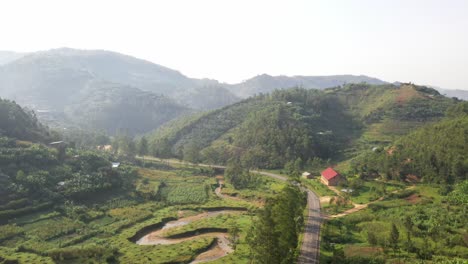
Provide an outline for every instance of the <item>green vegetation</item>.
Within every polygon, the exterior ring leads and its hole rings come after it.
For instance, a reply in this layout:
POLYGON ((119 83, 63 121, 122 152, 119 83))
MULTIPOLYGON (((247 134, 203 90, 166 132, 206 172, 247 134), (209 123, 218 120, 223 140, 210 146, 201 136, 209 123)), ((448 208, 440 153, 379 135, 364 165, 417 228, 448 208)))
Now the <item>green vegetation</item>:
POLYGON ((166 122, 185 114, 189 113, 189 109, 166 97, 132 87, 98 81, 91 81, 86 85, 91 87, 83 90, 82 93, 75 98, 73 103, 66 106, 65 111, 65 115, 77 125, 92 130, 98 130, 105 131, 109 134, 114 135, 121 131, 131 135, 142 133, 149 132, 166 122))
MULTIPOLYGON (((321 263, 390 263, 398 261, 405 263, 419 263, 422 259, 430 263, 442 263, 442 261, 452 261, 468 258, 468 245, 466 239, 466 231, 468 227, 466 221, 467 203, 462 204, 455 202, 450 197, 458 196, 466 185, 466 181, 447 196, 439 195, 441 187, 419 186, 414 190, 393 195, 382 201, 371 204, 368 209, 340 218, 329 220, 322 229, 321 258, 321 263)), ((464 192, 461 199, 466 199, 468 193, 464 192)))
POLYGON ((388 85, 375 86, 364 84, 352 84, 342 87, 327 89, 323 91, 299 89, 278 90, 268 95, 260 95, 212 112, 186 120, 180 120, 155 132, 151 138, 152 154, 159 157, 174 157, 195 162, 201 162, 217 164, 226 164, 233 158, 239 160, 244 167, 283 168, 289 163, 301 160, 303 168, 311 167, 312 160, 319 158, 324 161, 329 159, 342 160, 355 156, 364 150, 386 145, 394 139, 429 122, 437 121, 444 117, 446 109, 459 102, 442 96, 436 91, 429 88, 411 85, 403 85, 399 87, 388 85))
POLYGON ((166 186, 162 187, 160 193, 162 198, 170 204, 199 204, 203 203, 207 201, 209 192, 210 190, 208 185, 198 185, 194 186, 192 182, 191 184, 179 184, 170 186, 166 186))
POLYGON ((260 211, 258 218, 254 223, 248 241, 252 253, 251 257, 257 263, 266 263, 270 264, 277 263, 293 263, 298 256, 298 242, 299 235, 303 230, 304 221, 303 217, 303 213, 306 203, 306 196, 297 187, 287 186, 274 198, 268 201, 263 210, 260 211))
MULTIPOLYGON (((255 168, 275 169, 323 196, 334 196, 330 202, 323 204, 323 213, 336 214, 353 207, 353 203, 368 204, 367 209, 326 222, 322 234, 321 263, 384 263, 428 261, 436 262, 467 258, 467 166, 468 104, 440 96, 434 89, 406 84, 401 86, 354 84, 322 91, 299 89, 283 90, 251 98, 221 109, 184 118, 161 128, 152 135, 135 139, 131 136, 144 130, 123 131, 124 124, 106 116, 106 105, 93 102, 80 110, 95 112, 96 124, 116 135, 111 139, 101 132, 69 131, 62 136, 68 141, 46 146, 49 140, 60 138, 43 127, 34 116, 10 101, 0 100, 0 149, 0 262, 39 263, 187 263, 216 244, 216 237, 208 232, 219 232, 226 235, 235 251, 213 263, 293 263, 297 258, 304 221, 305 195, 297 186, 253 173, 255 168), (304 170, 317 176, 325 168, 336 164, 344 179, 337 188, 353 189, 338 197, 317 179, 298 178, 304 170), (155 245, 137 245, 136 240, 178 218, 190 219, 188 223, 159 232, 167 238, 188 237, 179 243, 155 245), (180 164, 172 165, 144 155, 148 154, 214 164, 227 164, 223 179, 221 169, 180 164), (90 151, 97 145, 112 144, 112 151, 90 151), (105 120, 112 120, 111 124, 99 122, 101 113, 105 120), (221 192, 214 192, 222 183, 221 192)), ((152 124, 165 122, 154 112, 133 118, 133 114, 145 109, 139 102, 155 106, 137 97, 125 96, 133 106, 121 100, 119 108, 130 109, 124 119, 152 124)), ((115 103, 122 91, 111 85, 104 89, 92 92, 104 101, 108 98, 115 103)), ((160 100, 145 93, 144 98, 160 100)))
POLYGON ((317 195, 322 196, 331 196, 335 195, 335 193, 325 186, 320 180, 319 175, 317 178, 311 179, 306 179, 302 178, 300 179, 301 183, 305 185, 308 188, 314 191, 317 195))
MULTIPOLYGON (((123 164, 116 168, 111 168, 111 162, 116 158, 109 154, 65 148, 64 150, 49 148, 39 144, 27 143, 7 138, 0 138, 1 188, 2 195, 0 201, 0 260, 22 263, 144 263, 151 261, 158 263, 175 262, 190 262, 199 254, 209 249, 216 242, 212 236, 196 237, 177 244, 167 245, 142 246, 135 244, 132 238, 142 230, 162 222, 169 218, 178 218, 180 213, 192 215, 201 213, 205 210, 227 208, 255 210, 258 205, 258 199, 263 200, 274 195, 274 191, 265 186, 249 185, 247 189, 240 191, 250 193, 253 204, 247 200, 221 199, 214 195, 212 186, 216 183, 214 169, 182 166, 173 167, 168 165, 151 161, 141 162, 146 168, 123 164), (150 169, 153 167, 164 170, 150 169)), ((254 214, 233 214, 227 217, 223 216, 196 220, 179 232, 186 232, 202 228, 221 228, 231 234, 236 251, 226 257, 237 263, 247 263, 249 252, 246 240, 246 236, 254 214)))
POLYGON ((434 182, 449 184, 462 180, 467 179, 468 173, 468 157, 466 156, 468 143, 468 114, 466 110, 466 102, 448 110, 448 112, 451 117, 437 123, 426 126, 397 140, 393 145, 385 150, 381 149, 363 154, 352 162, 353 172, 359 174, 364 178, 371 178, 379 175, 386 179, 434 182), (457 115, 455 110, 459 109, 457 115))
POLYGON ((28 111, 24 109, 13 101, 6 100, 0 98, 0 136, 9 137, 26 140, 33 141, 42 141, 49 140, 53 138, 46 127, 45 127, 40 123, 35 115, 33 111, 28 111))

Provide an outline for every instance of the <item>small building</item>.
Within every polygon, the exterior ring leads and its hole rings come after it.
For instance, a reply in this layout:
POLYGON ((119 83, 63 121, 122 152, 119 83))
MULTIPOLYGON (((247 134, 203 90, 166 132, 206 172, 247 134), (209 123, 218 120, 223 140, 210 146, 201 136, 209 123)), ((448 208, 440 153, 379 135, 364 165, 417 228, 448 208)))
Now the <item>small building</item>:
POLYGON ((63 181, 59 182, 58 181, 57 186, 64 186, 66 183, 63 181))
POLYGON ((307 179, 311 179, 312 177, 311 173, 310 173, 306 171, 307 172, 303 172, 302 175, 302 177, 307 179))
POLYGON ((340 192, 348 193, 352 193, 354 190, 350 188, 344 188, 340 190, 342 191, 340 192))
POLYGON ((339 173, 334 170, 333 168, 329 167, 321 173, 321 182, 328 186, 336 186, 340 180, 341 177, 339 173))
POLYGON ((96 147, 98 149, 96 150, 107 151, 112 151, 112 145, 100 145, 96 147))
POLYGON ((56 148, 61 147, 62 147, 66 145, 67 144, 63 141, 54 141, 56 142, 52 142, 48 144, 52 147, 58 147, 56 148))
POLYGON ((112 168, 118 168, 120 166, 120 162, 112 162, 112 168))
POLYGON ((58 182, 57 185, 57 189, 59 190, 63 190, 67 184, 65 181, 60 181, 62 182, 58 182))

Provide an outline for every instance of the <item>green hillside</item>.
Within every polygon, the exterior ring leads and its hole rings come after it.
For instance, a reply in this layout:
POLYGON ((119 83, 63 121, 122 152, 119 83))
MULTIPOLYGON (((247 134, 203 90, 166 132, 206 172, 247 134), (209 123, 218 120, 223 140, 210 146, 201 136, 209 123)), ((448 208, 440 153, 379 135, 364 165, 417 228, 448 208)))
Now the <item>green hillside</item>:
POLYGON ((452 107, 448 109, 447 113, 448 117, 439 122, 425 126, 401 138, 388 147, 384 150, 379 150, 374 152, 370 151, 361 155, 353 161, 353 166, 356 172, 369 176, 381 175, 388 179, 403 180, 421 180, 431 182, 440 182, 451 183, 462 180, 466 180, 468 175, 468 147, 468 103, 464 102, 452 107))
POLYGON ((413 129, 442 118, 447 108, 458 102, 440 95, 434 89, 407 84, 399 86, 385 85, 350 84, 343 87, 332 88, 320 91, 296 88, 285 90, 277 90, 270 94, 257 96, 189 120, 175 122, 155 132, 153 136, 153 155, 164 157, 176 157, 199 162, 225 163, 232 158, 239 158, 246 166, 272 168, 283 167, 286 162, 299 159, 303 162, 315 157, 338 160, 354 156, 364 149, 370 149, 379 145, 384 146, 396 138, 407 133, 413 129))
POLYGON ((168 121, 181 116, 190 112, 190 110, 169 98, 149 92, 143 91, 133 87, 99 81, 93 81, 88 84, 86 89, 78 94, 73 100, 65 109, 65 113, 66 117, 82 127, 92 130, 98 130, 105 131, 109 134, 114 135, 120 131, 133 135, 135 134, 148 132, 158 127, 168 121))
MULTIPOLYGON (((218 172, 212 169, 187 166, 171 166, 167 164, 150 162, 140 162, 104 152, 74 149, 71 143, 53 147, 40 143, 16 140, 18 138, 24 139, 22 127, 27 127, 20 113, 27 114, 15 103, 1 100, 1 114, 10 114, 8 136, 0 135, 0 263, 149 263, 189 263, 203 253, 211 250, 221 236, 235 237, 235 251, 224 258, 230 263, 248 263, 250 242, 247 238, 259 204, 277 195, 287 184, 255 174, 255 183, 244 189, 235 189, 229 184, 223 187, 223 192, 236 192, 237 197, 215 195, 214 189, 218 186, 216 176, 218 172), (168 224, 167 235, 193 234, 186 240, 147 246, 136 242, 143 236, 158 229, 168 224), (176 220, 184 224, 171 226, 168 222, 176 220), (207 231, 214 229, 218 232, 213 234, 207 231), (117 160, 121 162, 116 167, 113 163, 117 160)), ((36 119, 26 115, 29 123, 36 119)), ((282 199, 280 205, 286 203, 289 199, 282 199)), ((302 215, 303 208, 295 211, 302 215)), ((294 191, 299 193, 299 189, 294 186, 294 191)), ((37 128, 42 126, 36 121, 37 128)), ((292 244, 290 250, 296 250, 292 244)))
POLYGON ((28 111, 24 109, 13 101, 6 100, 0 98, 0 136, 10 137, 23 140, 38 141, 42 141, 51 138, 47 128, 44 127, 37 119, 33 111, 28 111))

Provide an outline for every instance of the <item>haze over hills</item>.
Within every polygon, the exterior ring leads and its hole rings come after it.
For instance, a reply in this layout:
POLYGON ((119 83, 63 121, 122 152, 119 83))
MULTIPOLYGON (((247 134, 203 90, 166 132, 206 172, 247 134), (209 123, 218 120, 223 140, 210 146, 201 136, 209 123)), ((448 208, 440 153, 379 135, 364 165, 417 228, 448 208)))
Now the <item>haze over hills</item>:
MULTIPOLYGON (((1 52, 0 56, 5 65, 0 66, 0 96, 13 100, 36 111, 41 110, 40 118, 46 123, 58 126, 69 125, 87 125, 89 129, 102 129, 113 135, 117 130, 130 131, 134 133, 145 133, 160 126, 165 122, 191 111, 202 111, 220 108, 229 105, 256 94, 269 93, 277 89, 300 87, 308 89, 321 89, 340 86, 350 83, 386 84, 385 81, 363 75, 305 76, 273 76, 262 74, 237 84, 227 84, 211 79, 196 79, 187 77, 179 72, 151 62, 118 53, 101 50, 79 50, 67 48, 51 50, 25 54, 8 52, 1 52), (127 119, 146 112, 151 112, 150 123, 138 122, 139 118, 127 119), (131 102, 132 106, 125 109, 126 114, 122 115, 124 100, 131 102), (145 104, 139 105, 135 99, 144 97, 145 104)), ((464 98, 464 90, 454 95, 464 98)), ((445 89, 446 94, 452 92, 445 89)))
POLYGON ((114 135, 120 132, 132 135, 145 133, 158 127, 166 122, 191 112, 189 108, 183 106, 168 97, 132 87, 118 84, 94 80, 86 84, 86 88, 76 95, 64 109, 65 115, 83 128, 94 129, 105 131, 109 134, 114 135))
POLYGON ((0 137, 10 137, 24 140, 39 141, 44 141, 51 138, 49 131, 38 121, 35 115, 31 112, 24 109, 17 104, 11 101, 0 98, 0 137))
MULTIPOLYGON (((193 80, 174 70, 143 60, 113 52, 98 50, 78 50, 66 48, 57 49, 32 53, 3 67, 0 71, 0 82, 4 88, 0 92, 4 95, 22 101, 23 96, 38 92, 47 97, 56 95, 48 93, 60 91, 70 93, 76 92, 82 89, 84 80, 95 79, 132 86, 143 90, 165 95, 189 107, 195 108, 203 105, 203 109, 210 109, 213 103, 216 107, 219 101, 209 102, 210 97, 203 89, 195 89, 202 86, 206 83, 212 86, 214 82, 207 80, 193 80), (192 105, 182 99, 190 96, 197 96, 206 98, 204 103, 192 105)), ((219 95, 221 100, 230 103, 237 99, 228 91, 219 87, 219 95)), ((26 101, 27 104, 36 103, 26 101)))
POLYGON ((256 94, 273 92, 276 89, 284 89, 296 87, 300 87, 308 89, 321 89, 339 86, 348 83, 357 83, 380 84, 386 84, 387 82, 374 78, 362 75, 358 76, 352 75, 342 75, 320 76, 273 76, 266 74, 262 74, 237 84, 229 85, 229 89, 239 97, 246 98, 256 94))
POLYGON ((3 65, 9 63, 26 55, 25 53, 14 52, 10 51, 0 51, 0 65, 3 65))
POLYGON ((165 122, 188 112, 189 108, 203 110, 220 107, 238 100, 238 98, 224 88, 214 86, 211 80, 200 80, 194 81, 173 70, 145 61, 116 53, 104 51, 84 51, 65 48, 29 54, 6 65, 0 67, 0 96, 14 100, 23 105, 41 112, 40 116, 45 121, 58 126, 84 124, 91 129, 103 129, 112 135, 118 130, 128 131, 132 133, 142 133, 150 131, 165 122), (148 119, 134 118, 138 116, 152 116, 148 119), (203 86, 204 82, 211 86, 203 86))
POLYGON ((466 90, 460 90, 458 89, 454 90, 438 88, 434 88, 436 89, 442 94, 448 97, 455 97, 464 100, 468 100, 468 91, 466 90))

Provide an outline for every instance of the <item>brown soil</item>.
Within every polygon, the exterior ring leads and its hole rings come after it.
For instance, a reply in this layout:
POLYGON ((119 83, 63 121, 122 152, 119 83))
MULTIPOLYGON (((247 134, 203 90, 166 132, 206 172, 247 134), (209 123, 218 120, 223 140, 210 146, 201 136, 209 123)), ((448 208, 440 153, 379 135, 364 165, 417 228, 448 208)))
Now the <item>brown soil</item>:
POLYGON ((420 198, 418 194, 413 194, 409 196, 410 197, 405 198, 405 200, 412 204, 415 204, 419 202, 420 200, 421 202, 421 196, 420 198))
POLYGON ((398 94, 396 98, 396 102, 399 104, 402 104, 408 101, 413 98, 421 98, 422 96, 416 91, 412 85, 404 85, 398 90, 398 94))
POLYGON ((321 204, 325 203, 329 203, 330 199, 334 196, 324 196, 320 197, 320 202, 321 204))
POLYGON ((416 183, 420 182, 420 180, 418 176, 412 174, 408 174, 406 177, 405 181, 411 183, 416 183))
POLYGON ((368 247, 350 246, 346 246, 344 250, 345 254, 347 257, 360 256, 365 256, 370 257, 381 254, 383 252, 382 248, 378 247, 368 247))
POLYGON ((217 237, 217 243, 207 251, 197 256, 191 263, 192 264, 201 263, 215 260, 225 256, 228 254, 233 252, 233 250, 229 245, 229 240, 228 240, 226 235, 222 235, 217 237))

